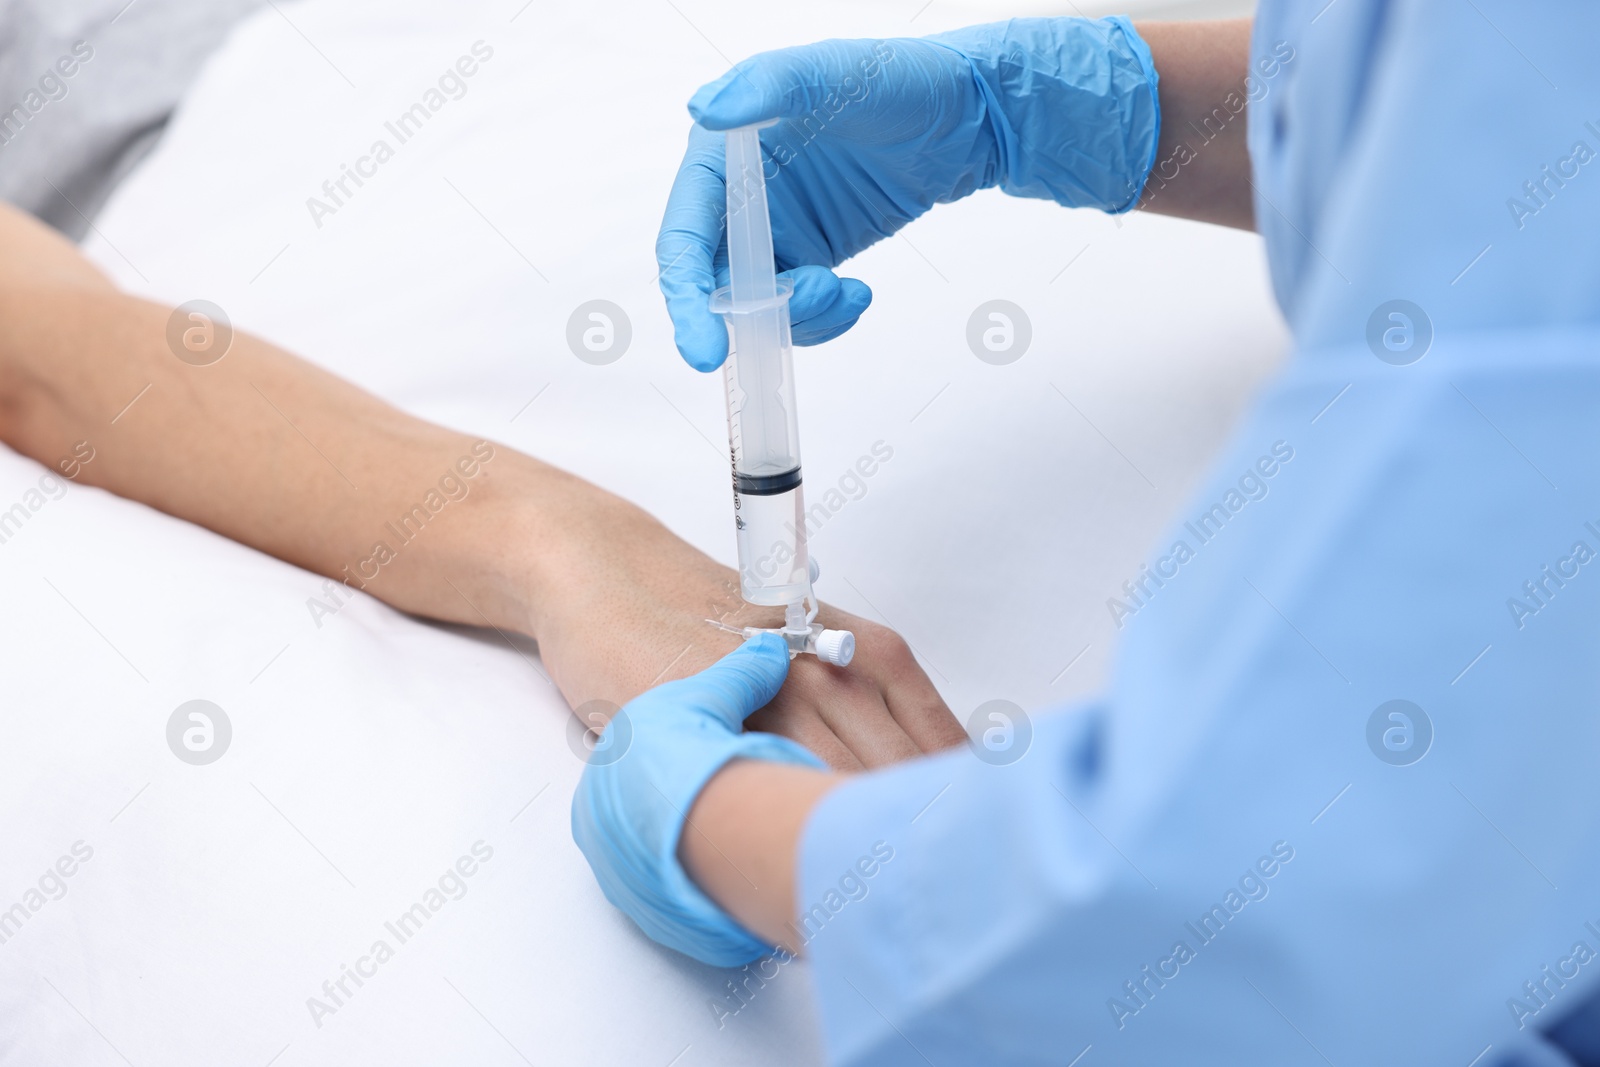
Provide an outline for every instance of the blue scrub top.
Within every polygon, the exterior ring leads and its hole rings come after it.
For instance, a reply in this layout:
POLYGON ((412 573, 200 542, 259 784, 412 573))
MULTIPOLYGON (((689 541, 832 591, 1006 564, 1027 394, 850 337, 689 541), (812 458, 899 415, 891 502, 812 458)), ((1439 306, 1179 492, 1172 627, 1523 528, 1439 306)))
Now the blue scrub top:
POLYGON ((963 751, 860 776, 831 793, 812 816, 803 842, 799 894, 828 1050, 842 1064, 1425 1065, 1600 1064, 1600 381, 1600 5, 1499 0, 1266 0, 1256 21, 1249 115, 1257 220, 1298 352, 1244 422, 1205 485, 1149 556, 1153 577, 1127 624, 1114 682, 1100 701, 1036 716, 1025 755, 995 766, 963 751))

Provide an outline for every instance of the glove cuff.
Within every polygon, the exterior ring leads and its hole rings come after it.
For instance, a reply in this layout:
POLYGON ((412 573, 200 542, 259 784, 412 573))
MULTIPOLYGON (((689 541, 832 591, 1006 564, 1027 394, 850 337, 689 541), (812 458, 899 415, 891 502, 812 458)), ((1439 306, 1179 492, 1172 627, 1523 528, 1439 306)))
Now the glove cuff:
POLYGON ((1068 207, 1092 207, 1119 214, 1136 206, 1155 160, 1160 128, 1158 76, 1148 47, 1125 17, 1101 18, 1027 18, 973 27, 926 38, 961 53, 971 65, 997 145, 999 186, 1010 195, 1049 199, 1068 207))
POLYGON ((743 928, 733 917, 713 901, 691 880, 676 856, 689 811, 707 782, 728 763, 741 758, 806 766, 827 771, 827 765, 803 746, 777 735, 754 732, 737 735, 714 760, 709 761, 698 778, 687 783, 677 825, 664 842, 666 854, 660 857, 664 887, 674 913, 671 926, 678 928, 659 932, 645 927, 652 937, 712 965, 726 967, 741 966, 772 952, 772 947, 743 928))

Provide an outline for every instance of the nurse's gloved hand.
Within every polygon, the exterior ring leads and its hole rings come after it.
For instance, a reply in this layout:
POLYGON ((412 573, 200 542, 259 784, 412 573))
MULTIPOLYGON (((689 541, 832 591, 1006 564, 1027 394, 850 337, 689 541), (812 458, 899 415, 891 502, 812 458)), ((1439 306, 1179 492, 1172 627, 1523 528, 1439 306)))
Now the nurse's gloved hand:
POLYGON ((752 639, 701 673, 657 687, 628 703, 606 728, 575 793, 572 811, 572 833, 608 899, 656 941, 715 966, 738 966, 765 955, 770 948, 741 927, 689 880, 677 857, 688 812, 709 778, 734 759, 765 760, 825 769, 823 762, 796 743, 775 735, 742 731, 743 719, 775 697, 788 672, 789 658, 783 639, 766 633, 752 639))
POLYGON ((657 242, 660 281, 683 357, 700 370, 715 369, 727 356, 726 328, 706 307, 711 290, 726 283, 724 137, 715 132, 768 120, 783 120, 761 131, 777 267, 795 281, 790 307, 795 343, 816 345, 853 326, 872 298, 866 285, 830 269, 938 205, 995 185, 1014 195, 1052 199, 1065 206, 1122 211, 1134 206, 1154 160, 1159 126, 1157 79, 1148 48, 1125 19, 1035 18, 978 26, 921 39, 838 40, 758 54, 695 93, 688 107, 697 124, 672 190, 657 242))

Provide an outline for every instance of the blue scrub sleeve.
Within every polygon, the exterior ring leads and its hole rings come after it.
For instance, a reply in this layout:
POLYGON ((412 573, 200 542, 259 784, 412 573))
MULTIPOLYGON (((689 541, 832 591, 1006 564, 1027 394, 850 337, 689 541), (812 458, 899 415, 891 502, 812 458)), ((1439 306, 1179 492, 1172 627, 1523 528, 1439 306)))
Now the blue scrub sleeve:
POLYGON ((1437 338, 1426 360, 1398 369, 1359 347, 1308 354, 1275 385, 1151 561, 1185 559, 1127 620, 1123 657, 1108 696, 1092 706, 1038 715, 1031 749, 1013 766, 994 768, 963 751, 860 777, 840 787, 814 812, 804 839, 799 889, 829 1056, 838 1064, 1068 1063, 1091 1046, 1094 1064, 1398 1063, 1460 1067, 1489 1046, 1503 1052, 1531 1039, 1596 990, 1600 961, 1600 665, 1600 468, 1585 441, 1600 400, 1600 330, 1437 338), (856 862, 893 848, 869 878, 856 862))

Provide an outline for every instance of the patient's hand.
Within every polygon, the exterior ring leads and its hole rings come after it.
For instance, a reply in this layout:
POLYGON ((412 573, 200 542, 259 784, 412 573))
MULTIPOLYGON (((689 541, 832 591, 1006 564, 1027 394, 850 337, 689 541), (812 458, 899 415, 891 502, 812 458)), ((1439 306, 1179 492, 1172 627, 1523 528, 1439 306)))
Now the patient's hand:
MULTIPOLYGON (((589 515, 573 519, 568 532, 576 535, 576 548, 544 554, 544 597, 531 626, 551 675, 574 708, 596 698, 619 706, 652 686, 701 671, 740 644, 742 639, 705 621, 715 618, 731 626, 781 625, 781 609, 756 608, 741 601, 735 572, 705 557, 637 508, 610 497, 574 509, 589 515)), ((962 743, 967 736, 899 636, 883 626, 825 606, 818 618, 829 627, 851 629, 857 638, 857 653, 849 668, 831 667, 808 655, 796 657, 778 699, 748 719, 751 728, 780 734, 802 743, 838 770, 872 767, 962 743)))

